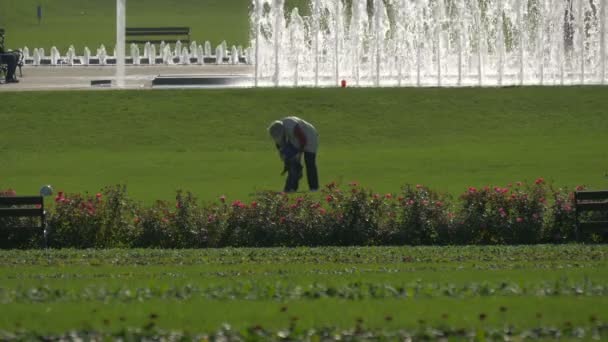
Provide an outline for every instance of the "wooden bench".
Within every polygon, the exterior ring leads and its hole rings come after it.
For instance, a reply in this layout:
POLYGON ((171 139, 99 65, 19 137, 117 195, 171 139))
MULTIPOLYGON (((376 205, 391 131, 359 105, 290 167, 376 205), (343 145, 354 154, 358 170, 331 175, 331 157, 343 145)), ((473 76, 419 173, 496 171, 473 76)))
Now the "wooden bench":
POLYGON ((599 191, 575 191, 575 206, 576 228, 577 240, 582 232, 600 232, 605 234, 608 230, 608 190, 603 190, 599 191), (594 213, 604 218, 588 220, 581 218, 582 213, 594 213))
POLYGON ((0 226, 1 230, 11 229, 34 230, 44 235, 44 245, 47 246, 46 238, 47 234, 46 212, 44 208, 44 201, 42 196, 13 196, 11 197, 0 197, 0 226), (25 218, 32 218, 37 219, 37 224, 31 220, 22 220, 25 218), (26 222, 25 226, 22 222, 26 222))
POLYGON ((126 43, 143 44, 149 42, 152 44, 158 44, 164 41, 166 43, 175 43, 179 41, 185 44, 190 44, 190 27, 155 27, 137 28, 130 27, 126 28, 126 43), (130 39, 129 37, 135 37, 130 39))

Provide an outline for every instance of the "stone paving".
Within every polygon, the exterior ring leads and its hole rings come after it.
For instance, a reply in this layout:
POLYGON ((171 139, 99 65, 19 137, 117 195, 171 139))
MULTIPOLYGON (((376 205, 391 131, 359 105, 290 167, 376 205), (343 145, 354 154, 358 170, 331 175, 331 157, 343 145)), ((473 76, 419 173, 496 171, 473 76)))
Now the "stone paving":
MULTIPOLYGON (((13 84, 0 83, 0 92, 15 91, 60 90, 115 89, 115 86, 91 86, 91 81, 100 80, 115 80, 115 66, 24 66, 23 71, 23 77, 19 77, 19 83, 13 84)), ((204 76, 218 75, 241 76, 253 76, 253 66, 243 65, 178 65, 172 66, 156 65, 154 66, 126 66, 125 89, 152 89, 152 79, 158 76, 183 75, 204 76)))

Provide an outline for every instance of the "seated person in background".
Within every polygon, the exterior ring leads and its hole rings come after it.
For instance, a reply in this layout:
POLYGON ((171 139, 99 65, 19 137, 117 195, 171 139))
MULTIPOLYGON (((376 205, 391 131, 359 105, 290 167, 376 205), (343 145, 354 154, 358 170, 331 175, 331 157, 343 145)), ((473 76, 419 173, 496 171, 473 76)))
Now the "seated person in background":
POLYGON ((20 82, 16 79, 15 72, 17 67, 18 61, 18 54, 10 52, 5 49, 4 43, 5 37, 1 32, 0 35, 0 64, 6 64, 8 68, 8 71, 4 80, 8 83, 16 83, 20 82))

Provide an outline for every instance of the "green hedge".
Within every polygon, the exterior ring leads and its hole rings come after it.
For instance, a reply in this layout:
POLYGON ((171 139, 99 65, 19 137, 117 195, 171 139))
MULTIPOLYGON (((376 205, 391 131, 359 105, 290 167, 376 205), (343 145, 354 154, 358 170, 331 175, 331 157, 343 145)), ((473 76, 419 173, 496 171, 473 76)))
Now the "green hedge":
MULTIPOLYGON (((159 201, 148 207, 128 198, 125 186, 108 187, 98 194, 66 194, 59 191, 48 217, 49 230, 48 239, 49 246, 57 248, 102 248, 125 247, 179 248, 301 246, 404 245, 494 244, 564 243, 575 240, 575 216, 572 190, 555 188, 541 178, 530 184, 510 184, 506 187, 469 188, 456 199, 421 185, 406 185, 397 193, 377 194, 354 183, 341 187, 332 182, 319 193, 300 195, 269 192, 260 194, 250 202, 229 201, 223 196, 214 202, 201 204, 191 193, 178 191, 175 201, 159 201)), ((0 220, 1 248, 29 248, 41 246, 43 238, 41 233, 10 228, 16 223, 0 220)), ((582 234, 582 241, 604 242, 605 237, 594 234, 582 234)), ((0 196, 16 195, 13 190, 0 192, 0 196)))

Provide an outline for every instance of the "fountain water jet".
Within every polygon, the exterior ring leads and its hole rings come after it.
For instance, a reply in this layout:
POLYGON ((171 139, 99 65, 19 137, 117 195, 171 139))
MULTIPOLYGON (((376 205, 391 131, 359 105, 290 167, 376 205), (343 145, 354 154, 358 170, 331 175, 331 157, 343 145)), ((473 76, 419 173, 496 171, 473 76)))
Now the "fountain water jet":
POLYGON ((524 0, 489 0, 482 2, 465 0, 309 0, 309 8, 302 12, 295 9, 285 13, 283 0, 252 0, 254 7, 252 14, 252 50, 255 50, 256 85, 293 86, 337 86, 342 79, 356 86, 495 86, 534 84, 606 84, 606 46, 606 0, 524 0))

